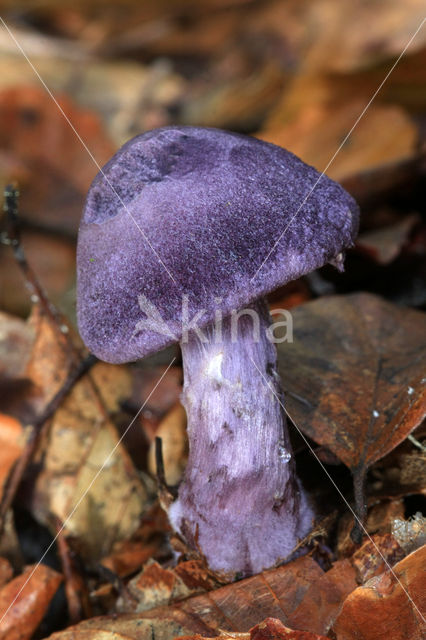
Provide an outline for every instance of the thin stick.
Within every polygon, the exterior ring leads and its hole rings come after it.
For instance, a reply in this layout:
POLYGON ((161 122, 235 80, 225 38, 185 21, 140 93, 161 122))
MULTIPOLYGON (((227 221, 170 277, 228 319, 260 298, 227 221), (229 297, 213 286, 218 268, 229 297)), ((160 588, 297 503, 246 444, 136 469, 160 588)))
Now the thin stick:
POLYGON ((354 526, 351 532, 350 537, 355 544, 361 544, 363 536, 363 526, 366 520, 367 512, 366 487, 365 488, 366 480, 366 469, 361 466, 361 467, 353 471, 353 483, 355 507, 355 512, 358 517, 355 521, 354 526))
POLYGON ((7 185, 4 191, 4 203, 3 208, 6 215, 7 234, 3 239, 3 243, 11 245, 16 261, 22 272, 25 279, 26 288, 31 292, 31 300, 39 302, 43 310, 50 319, 56 324, 60 326, 59 314, 54 306, 50 301, 35 273, 27 260, 22 244, 21 234, 18 211, 19 191, 16 185, 7 185))
POLYGON ((60 557, 65 583, 65 591, 68 607, 69 617, 71 624, 76 624, 81 621, 84 617, 90 617, 92 613, 89 608, 89 600, 83 579, 76 569, 69 546, 63 531, 62 523, 59 518, 55 518, 55 527, 58 534, 57 543, 58 552, 60 557))
POLYGON ((63 331, 63 322, 58 311, 50 301, 31 266, 28 262, 22 245, 18 211, 19 189, 14 185, 8 185, 4 192, 4 210, 6 215, 7 235, 3 239, 3 243, 11 245, 16 261, 24 276, 26 285, 34 302, 34 295, 42 310, 56 328, 64 346, 69 349, 72 354, 75 365, 68 375, 64 383, 39 416, 28 427, 30 433, 23 453, 15 465, 9 477, 0 505, 0 535, 3 531, 6 512, 10 507, 15 497, 27 467, 39 443, 44 432, 44 428, 78 380, 97 362, 97 358, 91 354, 82 360, 69 337, 63 331))
POLYGON ((155 438, 155 451, 156 471, 156 475, 157 481, 160 487, 167 487, 165 475, 164 462, 163 458, 162 445, 162 438, 157 436, 155 438))

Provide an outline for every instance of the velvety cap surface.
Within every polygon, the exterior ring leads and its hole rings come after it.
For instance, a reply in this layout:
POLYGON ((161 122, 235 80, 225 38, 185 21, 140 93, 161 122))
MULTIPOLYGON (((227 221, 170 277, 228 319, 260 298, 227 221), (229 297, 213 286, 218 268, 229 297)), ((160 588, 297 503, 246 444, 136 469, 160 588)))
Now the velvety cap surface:
POLYGON ((101 359, 116 363, 139 359, 181 339, 182 323, 190 324, 196 314, 199 327, 214 321, 218 308, 225 315, 246 305, 281 285, 334 260, 344 248, 351 245, 358 229, 358 206, 342 187, 283 149, 250 137, 213 129, 190 127, 167 127, 143 134, 126 143, 95 178, 89 191, 79 234, 77 262, 78 272, 78 322, 82 337, 89 349, 101 359), (282 233, 280 241, 261 268, 261 266, 282 233))

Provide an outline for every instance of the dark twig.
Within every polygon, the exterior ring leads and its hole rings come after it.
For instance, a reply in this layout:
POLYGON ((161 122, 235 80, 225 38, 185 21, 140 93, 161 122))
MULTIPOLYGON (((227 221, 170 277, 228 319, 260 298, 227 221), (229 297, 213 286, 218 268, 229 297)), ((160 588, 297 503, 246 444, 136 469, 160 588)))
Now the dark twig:
POLYGON ((90 370, 93 365, 97 362, 97 358, 91 354, 86 358, 81 363, 71 371, 62 386, 48 404, 44 410, 33 422, 30 426, 30 435, 28 439, 23 453, 13 469, 10 476, 0 504, 0 534, 3 530, 5 514, 11 505, 19 487, 26 468, 36 449, 43 433, 43 428, 54 414, 77 381, 90 370))
POLYGON ((155 439, 155 451, 156 471, 156 475, 157 481, 160 486, 167 486, 166 482, 164 464, 162 448, 162 438, 157 436, 155 439))
POLYGON ((31 300, 39 304, 43 313, 48 317, 51 322, 52 326, 56 327, 64 347, 71 353, 74 366, 61 387, 42 412, 29 427, 30 434, 22 455, 14 467, 9 477, 0 505, 0 534, 3 530, 5 515, 12 503, 17 492, 27 467, 40 441, 45 426, 78 380, 91 369, 97 360, 92 354, 82 360, 78 351, 72 343, 62 319, 61 315, 50 301, 31 266, 28 262, 22 245, 18 211, 19 189, 14 185, 8 185, 4 192, 4 209, 6 216, 7 233, 2 238, 2 242, 11 246, 16 260, 24 276, 26 285, 31 294, 31 300))
POLYGON ((366 473, 365 468, 361 467, 353 472, 353 481, 355 505, 355 512, 358 518, 355 523, 350 535, 352 540, 356 544, 361 544, 364 532, 363 526, 366 520, 367 512, 366 489, 366 473))
POLYGON ((32 302, 39 302, 42 309, 49 318, 56 324, 61 325, 59 315, 56 309, 49 299, 32 268, 28 262, 22 244, 18 211, 19 189, 14 185, 7 185, 4 191, 4 204, 3 208, 6 215, 6 233, 2 238, 2 242, 11 246, 17 263, 21 270, 25 279, 25 283, 27 288, 30 292, 32 302))
POLYGON ((176 497, 172 488, 168 487, 166 481, 162 448, 162 438, 157 436, 155 439, 155 450, 156 472, 156 477, 157 481, 159 502, 163 509, 167 510, 170 505, 176 497))

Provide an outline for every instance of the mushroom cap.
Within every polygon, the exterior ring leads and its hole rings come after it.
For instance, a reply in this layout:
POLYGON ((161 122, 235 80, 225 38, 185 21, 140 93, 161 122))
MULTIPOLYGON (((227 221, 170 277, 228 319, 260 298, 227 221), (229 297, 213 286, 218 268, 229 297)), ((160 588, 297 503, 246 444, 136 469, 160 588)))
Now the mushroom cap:
POLYGON ((134 361, 182 339, 182 323, 189 322, 197 315, 197 326, 202 327, 215 321, 219 309, 223 316, 241 308, 280 286, 333 260, 342 263, 339 253, 352 244, 357 232, 359 212, 354 199, 339 185, 282 148, 251 137, 210 128, 174 126, 154 130, 133 138, 121 148, 96 176, 89 190, 79 233, 77 256, 77 315, 81 336, 90 350, 101 359, 114 363, 134 361))

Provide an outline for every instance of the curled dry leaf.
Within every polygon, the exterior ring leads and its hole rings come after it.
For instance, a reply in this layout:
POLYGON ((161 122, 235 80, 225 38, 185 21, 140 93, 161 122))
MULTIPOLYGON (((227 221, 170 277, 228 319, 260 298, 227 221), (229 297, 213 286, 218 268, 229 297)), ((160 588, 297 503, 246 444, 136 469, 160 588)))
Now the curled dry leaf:
POLYGON ((115 541, 126 537, 136 529, 148 498, 147 491, 138 476, 126 451, 118 442, 118 435, 114 425, 108 417, 88 376, 76 384, 53 418, 47 443, 43 453, 43 467, 36 479, 32 504, 38 519, 49 524, 53 513, 62 522, 66 521, 66 532, 79 539, 81 551, 93 559, 106 555, 115 541))
POLYGON ((279 346, 279 361, 289 414, 299 428, 318 443, 327 447, 359 478, 363 477, 368 467, 402 442, 426 415, 426 380, 424 370, 424 361, 426 349, 426 322, 424 313, 398 307, 370 294, 353 294, 344 296, 325 297, 297 308, 293 312, 294 342, 279 346))
POLYGON ((129 582, 128 589, 133 597, 133 601, 125 602, 119 607, 121 612, 142 611, 149 610, 159 606, 171 604, 197 594, 212 590, 219 585, 214 577, 201 563, 194 560, 190 560, 178 564, 174 569, 163 569, 156 561, 149 562, 140 573, 129 582))
MULTIPOLYGON (((303 631, 295 630, 285 627, 280 620, 273 618, 266 618, 265 620, 254 627, 247 633, 232 633, 230 634, 224 633, 220 636, 221 640, 298 640, 327 640, 325 636, 303 631)), ((183 636, 180 640, 201 640, 206 637, 198 634, 193 636, 183 636)))
POLYGON ((150 640, 155 634, 166 640, 182 635, 218 636, 225 632, 246 632, 269 616, 281 621, 290 628, 317 634, 325 634, 336 617, 345 598, 356 586, 355 571, 348 561, 339 562, 326 574, 310 557, 304 556, 284 566, 209 592, 189 598, 172 606, 156 608, 139 614, 125 614, 118 616, 107 616, 85 621, 74 627, 51 636, 51 640, 76 640, 80 637, 89 640, 99 637, 114 638, 114 633, 126 635, 131 640, 150 640))
POLYGON ((44 565, 28 566, 23 573, 6 584, 0 591, 0 640, 29 640, 45 614, 49 605, 61 582, 62 578, 57 572, 44 565))
POLYGON ((370 580, 366 584, 352 592, 345 601, 341 611, 333 627, 337 640, 390 640, 423 640, 426 632, 426 626, 423 616, 426 609, 426 593, 425 586, 426 564, 426 547, 425 545, 402 560, 393 567, 393 574, 388 570, 370 580))
MULTIPOLYGON (((57 519, 66 524, 65 533, 78 539, 80 551, 94 560, 109 552, 114 542, 130 535, 136 528, 147 503, 148 493, 123 446, 119 442, 117 431, 108 414, 108 409, 115 410, 121 396, 130 390, 130 381, 123 369, 99 363, 93 379, 91 374, 86 375, 72 389, 52 418, 46 439, 41 442, 35 457, 42 465, 33 483, 31 495, 31 508, 37 519, 55 529, 57 519), (103 395, 108 395, 108 401, 104 402, 103 395)), ((37 308, 29 322, 35 329, 35 338, 25 373, 39 391, 33 406, 34 415, 39 414, 64 383, 71 368, 75 366, 77 355, 70 333, 63 333, 59 325, 37 308)))

